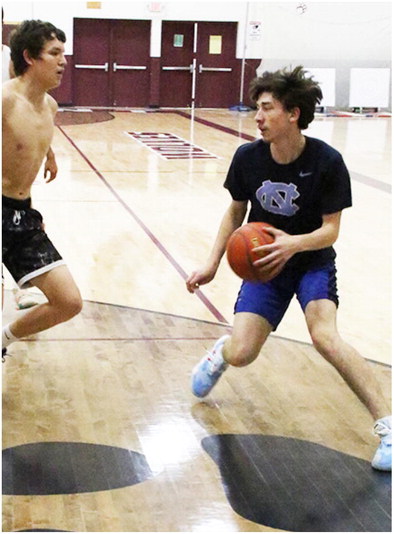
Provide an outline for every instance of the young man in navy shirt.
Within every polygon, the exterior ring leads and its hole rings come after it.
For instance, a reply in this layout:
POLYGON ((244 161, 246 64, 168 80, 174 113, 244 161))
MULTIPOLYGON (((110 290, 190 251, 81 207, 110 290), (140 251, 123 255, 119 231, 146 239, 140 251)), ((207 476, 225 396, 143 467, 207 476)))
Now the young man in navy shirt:
POLYGON ((236 151, 224 185, 231 194, 232 201, 223 218, 212 250, 205 267, 192 273, 185 284, 191 293, 214 278, 232 232, 243 224, 249 206, 248 222, 263 221, 275 226, 270 232, 275 239, 273 244, 260 247, 267 255, 254 263, 263 270, 269 270, 278 275, 268 283, 243 282, 235 306, 233 331, 231 336, 223 336, 192 371, 192 392, 199 397, 206 397, 229 365, 240 367, 248 365, 256 359, 269 334, 276 329, 284 315, 293 296, 299 300, 315 348, 338 372, 369 410, 375 421, 375 432, 380 438, 380 445, 372 461, 373 468, 391 471, 391 420, 390 411, 369 365, 361 355, 340 337, 336 325, 338 303, 334 244, 338 237, 342 210, 352 205, 349 173, 340 154, 323 141, 305 136, 302 133, 313 119, 315 107, 322 100, 322 92, 318 84, 299 66, 294 69, 266 72, 251 83, 251 97, 257 106, 256 120, 262 139, 243 145, 236 151))

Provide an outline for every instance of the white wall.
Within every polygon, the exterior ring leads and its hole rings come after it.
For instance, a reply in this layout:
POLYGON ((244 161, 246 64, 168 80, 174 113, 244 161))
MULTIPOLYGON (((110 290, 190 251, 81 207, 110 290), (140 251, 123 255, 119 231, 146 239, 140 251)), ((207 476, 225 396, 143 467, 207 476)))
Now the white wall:
MULTIPOLYGON (((242 1, 209 0, 152 2, 148 1, 101 1, 101 9, 87 9, 87 2, 79 2, 55 0, 44 2, 21 2, 13 0, 4 2, 5 22, 17 22, 29 18, 48 20, 65 31, 67 36, 66 53, 73 54, 73 17, 101 18, 152 19, 151 56, 160 56, 161 36, 161 20, 222 21, 238 21, 237 58, 243 57, 244 51, 247 58, 262 59, 261 69, 268 70, 299 64, 318 69, 336 69, 336 105, 346 107, 349 103, 351 68, 374 68, 391 69, 392 2, 333 1, 329 2, 301 0, 284 2, 278 0, 242 1), (160 11, 151 11, 154 4, 161 6, 160 11), (301 14, 300 4, 306 5, 306 10, 301 14)), ((391 90, 387 87, 387 91, 391 96, 391 90)))
MULTIPOLYGON (((379 69, 383 72, 390 68, 390 77, 388 83, 383 89, 387 97, 384 106, 377 104, 370 107, 391 107, 392 2, 334 1, 330 2, 310 1, 306 0, 297 2, 264 1, 251 3, 250 16, 255 15, 263 20, 263 36, 260 50, 262 62, 258 71, 275 70, 284 66, 301 64, 313 69, 335 69, 335 107, 346 108, 351 106, 352 69, 379 69), (307 8, 303 13, 296 7, 303 3, 307 8)), ((375 99, 374 91, 363 85, 356 92, 365 94, 361 101, 366 102, 375 99)))
MULTIPOLYGON (((153 20, 152 31, 152 56, 160 56, 160 45, 161 39, 160 26, 157 22, 163 20, 216 21, 226 21, 239 22, 244 27, 247 6, 247 2, 229 2, 201 0, 194 2, 175 2, 125 1, 101 1, 101 9, 87 9, 87 2, 59 1, 48 2, 27 2, 9 1, 3 2, 5 14, 5 22, 19 22, 25 19, 32 18, 49 21, 64 31, 67 37, 66 54, 73 54, 73 18, 83 17, 90 18, 132 19, 153 20), (148 8, 152 4, 160 4, 163 8, 158 12, 152 11, 148 8)), ((244 48, 244 33, 241 29, 238 33, 237 57, 242 57, 244 48)))
POLYGON ((301 58, 305 61, 314 60, 341 60, 345 58, 362 59, 372 61, 391 60, 391 2, 313 2, 307 0, 303 2, 251 2, 251 17, 255 16, 263 20, 263 29, 262 56, 268 59, 301 58), (302 15, 297 7, 301 4, 306 4, 306 10, 302 15))
POLYGON ((88 2, 79 2, 55 0, 44 2, 21 2, 13 0, 3 2, 6 22, 19 22, 27 18, 39 18, 50 21, 64 30, 68 36, 68 53, 72 53, 73 17, 181 20, 234 21, 240 23, 240 43, 239 57, 243 54, 245 16, 248 12, 248 23, 255 21, 261 23, 261 36, 249 37, 247 44, 247 57, 271 59, 296 58, 307 60, 340 60, 345 57, 373 61, 391 61, 391 2, 364 2, 344 1, 340 2, 300 1, 287 2, 262 0, 255 2, 236 1, 231 2, 202 0, 194 1, 163 2, 135 1, 101 1, 101 9, 87 9, 88 2), (152 4, 159 4, 163 7, 160 12, 153 12, 148 8, 152 4), (297 7, 301 4, 305 4, 307 9, 301 16, 297 7))

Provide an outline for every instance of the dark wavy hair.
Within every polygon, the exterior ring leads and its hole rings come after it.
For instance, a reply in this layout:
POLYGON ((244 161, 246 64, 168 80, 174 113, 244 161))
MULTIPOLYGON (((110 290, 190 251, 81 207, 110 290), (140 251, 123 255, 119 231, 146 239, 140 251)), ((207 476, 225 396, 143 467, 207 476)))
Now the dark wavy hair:
POLYGON ((301 130, 306 129, 313 119, 316 106, 322 100, 323 96, 321 89, 318 82, 313 80, 312 76, 307 76, 303 66, 297 66, 292 71, 286 68, 273 72, 265 72, 260 76, 251 81, 249 95, 252 101, 256 103, 260 95, 264 92, 271 93, 275 99, 279 100, 287 111, 290 111, 297 107, 300 109, 300 116, 298 120, 298 126, 301 130))
POLYGON ((65 44, 66 40, 65 33, 50 23, 39 20, 25 20, 11 34, 10 39, 11 57, 16 75, 18 76, 24 73, 28 67, 23 55, 24 50, 28 51, 30 58, 38 59, 46 42, 56 38, 65 44))

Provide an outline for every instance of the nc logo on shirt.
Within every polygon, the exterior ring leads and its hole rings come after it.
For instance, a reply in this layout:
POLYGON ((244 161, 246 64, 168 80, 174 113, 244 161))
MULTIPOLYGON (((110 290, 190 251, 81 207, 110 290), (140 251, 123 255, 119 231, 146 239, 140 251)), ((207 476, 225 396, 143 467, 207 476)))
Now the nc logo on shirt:
POLYGON ((271 180, 267 180, 262 183, 262 185, 256 192, 256 197, 259 201, 264 209, 269 212, 286 216, 292 216, 298 211, 299 207, 294 202, 300 195, 295 185, 278 182, 271 182, 271 180))

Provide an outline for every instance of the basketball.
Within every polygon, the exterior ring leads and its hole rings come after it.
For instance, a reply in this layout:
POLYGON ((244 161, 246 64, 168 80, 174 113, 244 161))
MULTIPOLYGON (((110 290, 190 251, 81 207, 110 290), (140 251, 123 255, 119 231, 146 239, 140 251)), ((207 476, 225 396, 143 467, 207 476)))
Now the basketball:
POLYGON ((271 269, 257 268, 253 266, 253 262, 262 257, 261 252, 260 254, 252 251, 256 247, 272 243, 275 239, 264 229, 272 226, 263 222, 254 222, 246 224, 235 230, 228 240, 227 247, 227 257, 229 264, 232 269, 240 278, 250 281, 257 281, 268 282, 273 278, 271 269))

